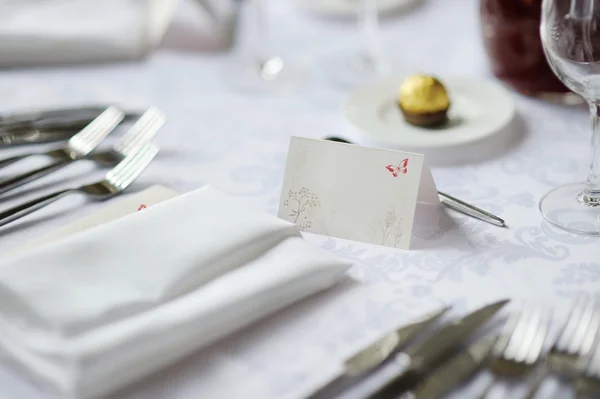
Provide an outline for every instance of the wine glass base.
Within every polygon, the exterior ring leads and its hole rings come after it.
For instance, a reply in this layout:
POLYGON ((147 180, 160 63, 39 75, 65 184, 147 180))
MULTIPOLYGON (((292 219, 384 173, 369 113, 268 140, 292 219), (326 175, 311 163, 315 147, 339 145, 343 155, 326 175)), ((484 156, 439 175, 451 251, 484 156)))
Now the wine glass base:
POLYGON ((540 92, 532 94, 526 93, 526 94, 551 103, 570 106, 574 106, 581 105, 586 103, 585 99, 581 96, 575 93, 571 92, 565 92, 561 93, 555 92, 540 92))
POLYGON ((353 88, 390 74, 398 72, 397 62, 381 57, 376 57, 363 53, 358 52, 354 53, 342 53, 328 54, 320 57, 318 68, 333 85, 343 88, 353 88))
POLYGON ((280 57, 271 57, 263 61, 243 59, 233 61, 228 67, 224 69, 223 78, 226 82, 238 90, 253 93, 287 93, 295 91, 302 87, 305 82, 307 74, 307 69, 303 65, 284 62, 280 57))
POLYGON ((539 205, 540 212, 545 219, 553 225, 568 232, 580 235, 593 236, 600 236, 600 203, 596 206, 586 204, 582 199, 582 193, 585 187, 584 183, 575 183, 559 187, 551 191, 542 198, 539 205))

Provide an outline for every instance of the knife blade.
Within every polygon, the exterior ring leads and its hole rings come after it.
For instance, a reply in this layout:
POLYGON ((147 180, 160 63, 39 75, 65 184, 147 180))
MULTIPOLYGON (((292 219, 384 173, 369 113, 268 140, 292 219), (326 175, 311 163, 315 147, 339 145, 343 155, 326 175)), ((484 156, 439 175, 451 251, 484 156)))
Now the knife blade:
POLYGON ((356 376, 368 372, 387 359, 391 354, 411 340, 418 334, 424 331, 435 321, 452 308, 448 306, 427 314, 400 328, 390 332, 377 341, 371 344, 346 360, 345 365, 346 375, 351 376, 356 376))
POLYGON ((451 352, 480 327, 488 321, 502 308, 508 303, 509 299, 504 299, 485 306, 461 318, 442 327, 419 343, 410 347, 405 351, 396 354, 393 360, 397 364, 398 368, 394 373, 386 377, 385 381, 372 388, 364 397, 381 399, 390 397, 396 398, 399 394, 413 388, 416 382, 441 359, 451 352))
POLYGON ((343 374, 313 394, 310 398, 330 398, 343 389, 346 383, 351 382, 349 379, 357 378, 370 372, 390 357, 393 353, 413 339, 419 334, 426 330, 437 320, 450 310, 452 306, 447 306, 424 315, 393 331, 389 332, 375 342, 370 344, 347 359, 344 363, 344 370, 343 374))
POLYGON ((497 340, 497 336, 484 336, 471 345, 464 351, 459 353, 428 375, 426 380, 414 391, 405 393, 398 398, 400 399, 436 399, 442 397, 464 381, 473 376, 483 365, 488 358, 497 340))

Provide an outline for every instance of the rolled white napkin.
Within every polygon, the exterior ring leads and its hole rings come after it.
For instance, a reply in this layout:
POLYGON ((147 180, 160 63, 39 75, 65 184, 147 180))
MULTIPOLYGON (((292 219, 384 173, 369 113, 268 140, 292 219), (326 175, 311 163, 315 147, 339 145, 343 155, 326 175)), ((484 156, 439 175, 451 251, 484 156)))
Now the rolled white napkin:
POLYGON ((343 277, 348 264, 303 239, 294 225, 245 207, 236 200, 206 187, 38 249, 30 253, 18 255, 0 262, 0 346, 16 364, 63 397, 91 397, 104 395, 168 365, 194 351, 302 298, 331 286, 343 277))
POLYGON ((0 2, 0 66, 7 66, 106 61, 139 58, 147 53, 160 43, 172 20, 179 0, 15 0, 0 2))
POLYGON ((181 51, 223 51, 229 49, 233 44, 238 18, 238 8, 233 0, 183 0, 175 14, 172 26, 165 36, 161 46, 163 48, 181 51))

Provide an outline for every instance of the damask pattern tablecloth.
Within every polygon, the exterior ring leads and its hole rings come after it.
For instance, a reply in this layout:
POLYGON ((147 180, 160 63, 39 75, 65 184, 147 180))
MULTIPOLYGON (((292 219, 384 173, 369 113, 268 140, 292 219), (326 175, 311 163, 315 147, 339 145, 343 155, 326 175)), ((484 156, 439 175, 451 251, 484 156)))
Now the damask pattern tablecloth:
MULTIPOLYGON (((339 360, 367 342, 416 315, 444 304, 453 304, 455 316, 504 296, 516 301, 533 301, 555 305, 554 333, 568 311, 571 299, 581 291, 600 297, 600 239, 568 235, 544 223, 536 207, 541 196, 555 185, 582 179, 587 169, 588 125, 585 109, 562 107, 514 95, 519 115, 512 128, 510 145, 484 152, 464 154, 457 164, 432 167, 437 187, 460 198, 483 207, 505 218, 509 228, 501 229, 449 211, 436 234, 415 232, 412 251, 405 251, 320 236, 307 236, 324 248, 357 264, 351 272, 355 280, 300 304, 114 396, 121 398, 275 398, 301 398, 339 371, 339 360)), ((320 19, 300 13, 290 1, 271 1, 273 45, 291 60, 310 63, 313 75, 299 92, 285 95, 250 95, 233 90, 228 83, 226 64, 231 61, 230 54, 201 54, 163 47, 144 62, 62 68, 1 71, 0 76, 0 107, 3 111, 60 104, 117 102, 131 108, 154 104, 164 109, 170 119, 158 139, 163 151, 135 186, 140 189, 157 183, 185 192, 209 183, 275 215, 290 135, 318 138, 332 134, 353 137, 354 133, 342 118, 341 108, 348 91, 330 86, 317 68, 323 55, 361 42, 352 23, 320 19)), ((468 0, 427 0, 414 11, 383 22, 383 39, 393 55, 406 67, 445 76, 460 75, 492 80, 480 41, 477 2, 468 0)), ((5 250, 90 213, 102 205, 75 195, 1 231, 0 249, 5 250)), ((77 164, 21 190, 21 196, 11 195, 1 202, 3 207, 57 187, 76 184, 102 172, 87 164, 77 164)), ((39 390, 4 367, 0 369, 0 398, 44 398, 39 390)), ((472 397, 485 381, 479 380, 457 393, 456 397, 472 397)), ((546 387, 548 399, 564 392, 558 386, 546 387)))

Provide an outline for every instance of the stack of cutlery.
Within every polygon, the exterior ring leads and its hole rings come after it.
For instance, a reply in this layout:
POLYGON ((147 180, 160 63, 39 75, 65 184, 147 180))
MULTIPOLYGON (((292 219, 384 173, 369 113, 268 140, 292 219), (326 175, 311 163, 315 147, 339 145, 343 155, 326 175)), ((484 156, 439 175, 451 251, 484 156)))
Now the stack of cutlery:
MULTIPOLYGON (((86 107, 53 109, 16 113, 8 115, 0 115, 0 147, 13 146, 27 144, 41 144, 67 140, 90 123, 106 110, 107 106, 88 106, 86 107)), ((124 120, 137 120, 140 115, 136 113, 128 113, 124 115, 124 120)))
POLYGON ((91 106, 89 107, 46 110, 0 116, 0 147, 12 147, 27 144, 28 151, 10 157, 0 158, 0 168, 4 168, 32 157, 46 157, 51 161, 48 165, 9 176, 0 181, 0 202, 3 194, 10 192, 78 161, 87 160, 94 162, 99 166, 111 168, 102 180, 79 187, 75 187, 51 193, 0 212, 0 226, 14 221, 73 192, 79 192, 97 199, 107 199, 122 193, 146 168, 160 150, 152 141, 166 120, 165 115, 158 108, 152 107, 146 110, 143 114, 127 113, 114 106, 91 106), (99 152, 98 148, 111 133, 127 122, 133 122, 124 135, 108 149, 99 152), (55 141, 65 141, 58 148, 42 151, 32 149, 31 145, 51 143, 55 141))
POLYGON ((414 399, 429 399, 442 398, 480 372, 489 371, 493 377, 477 398, 534 398, 549 374, 559 375, 581 397, 597 397, 600 393, 600 320, 596 300, 581 295, 575 302, 566 323, 547 354, 544 350, 550 329, 551 311, 549 306, 527 305, 509 315, 503 331, 497 333, 494 328, 483 328, 509 301, 503 300, 485 306, 463 317, 444 323, 437 330, 434 326, 451 308, 440 309, 387 334, 346 360, 343 374, 312 395, 311 399, 339 398, 348 399, 384 399, 391 398, 414 399), (511 393, 496 394, 505 380, 525 390, 521 396, 511 393))

